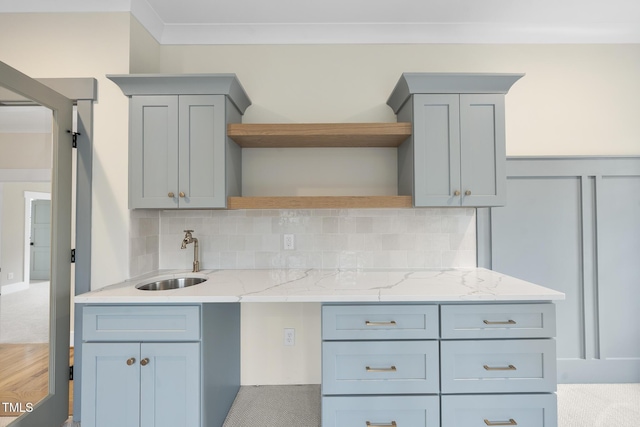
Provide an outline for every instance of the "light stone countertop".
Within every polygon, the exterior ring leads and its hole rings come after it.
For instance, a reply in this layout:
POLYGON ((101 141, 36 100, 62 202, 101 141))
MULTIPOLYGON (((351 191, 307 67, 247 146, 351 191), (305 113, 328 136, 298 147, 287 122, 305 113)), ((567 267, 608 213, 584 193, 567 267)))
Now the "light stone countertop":
POLYGON ((113 303, 198 303, 233 302, 438 302, 491 301, 542 301, 565 300, 565 294, 484 268, 467 269, 387 270, 333 270, 311 269, 235 270, 204 270, 198 273, 192 273, 185 270, 162 270, 76 296, 74 302, 89 304, 113 303), (136 289, 136 285, 153 281, 158 278, 168 278, 177 276, 192 276, 208 278, 206 282, 186 288, 162 291, 144 291, 136 289))

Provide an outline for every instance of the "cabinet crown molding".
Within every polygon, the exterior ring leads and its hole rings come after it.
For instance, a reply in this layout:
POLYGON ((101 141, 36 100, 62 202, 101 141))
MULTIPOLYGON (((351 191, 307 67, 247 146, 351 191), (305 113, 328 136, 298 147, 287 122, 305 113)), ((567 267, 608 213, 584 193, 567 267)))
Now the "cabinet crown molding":
POLYGON ((106 77, 118 85, 126 96, 145 95, 209 95, 214 94, 227 96, 242 115, 252 102, 235 74, 228 74, 152 74, 106 75, 106 77))
POLYGON ((394 89, 386 102, 393 110, 397 114, 400 109, 412 94, 506 94, 514 83, 522 77, 523 73, 514 74, 500 73, 411 73, 407 72, 402 74, 394 89))

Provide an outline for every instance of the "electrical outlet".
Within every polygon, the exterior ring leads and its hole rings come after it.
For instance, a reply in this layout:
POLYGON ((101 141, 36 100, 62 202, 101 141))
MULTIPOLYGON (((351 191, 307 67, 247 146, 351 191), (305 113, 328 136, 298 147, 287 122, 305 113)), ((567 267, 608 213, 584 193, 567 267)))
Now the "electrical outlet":
POLYGON ((7 280, 10 280, 14 278, 14 273, 8 273, 7 276, 7 280))
POLYGON ((283 238, 283 244, 284 250, 294 250, 295 248, 295 236, 292 234, 285 234, 283 238))
POLYGON ((284 331, 284 345, 287 346, 294 346, 295 344, 295 329, 291 328, 285 328, 284 331))

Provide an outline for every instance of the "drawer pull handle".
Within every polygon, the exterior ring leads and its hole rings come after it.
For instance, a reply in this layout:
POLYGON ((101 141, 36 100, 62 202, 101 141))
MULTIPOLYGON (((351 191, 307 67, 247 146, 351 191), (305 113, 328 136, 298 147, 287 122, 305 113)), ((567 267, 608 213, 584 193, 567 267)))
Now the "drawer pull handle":
POLYGON ((483 365, 484 369, 488 371, 505 371, 516 370, 517 368, 513 365, 509 365, 505 367, 491 367, 487 365, 483 365))
POLYGON ((389 321, 367 321, 369 320, 365 321, 366 326, 395 326, 397 325, 396 321, 393 320, 389 321))
POLYGON ((145 366, 150 362, 149 358, 145 358, 139 363, 143 366, 145 366))
POLYGON ((126 362, 128 366, 130 366, 134 364, 136 360, 134 357, 128 358, 126 362))
POLYGON ((495 321, 483 320, 484 323, 488 325, 512 325, 516 324, 516 321, 512 320, 504 321, 495 321))
POLYGON ((517 425, 517 423, 514 419, 510 419, 507 421, 490 421, 486 419, 484 419, 485 424, 488 426, 513 426, 517 425))
POLYGON ((366 423, 367 427, 396 427, 397 425, 398 424, 394 421, 390 421, 392 422, 389 424, 372 424, 371 422, 367 421, 366 423))
POLYGON ((398 369, 394 366, 392 366, 388 368, 372 368, 368 366, 366 366, 366 371, 369 372, 396 372, 397 370, 398 369))

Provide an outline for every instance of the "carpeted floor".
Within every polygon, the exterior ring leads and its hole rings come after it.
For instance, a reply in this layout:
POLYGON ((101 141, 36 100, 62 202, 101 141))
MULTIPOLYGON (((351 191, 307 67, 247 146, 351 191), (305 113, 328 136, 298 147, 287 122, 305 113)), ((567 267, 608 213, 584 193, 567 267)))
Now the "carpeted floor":
MULTIPOLYGON (((223 427, 320 427, 320 385, 301 385, 299 386, 250 386, 242 387, 223 427)), ((558 427, 640 427, 640 384, 574 384, 558 386, 558 427)), ((5 427, 13 418, 0 418, 0 427, 5 427)), ((80 427, 80 423, 74 423, 70 420, 62 427, 80 427)))
MULTIPOLYGON (((242 387, 223 427, 247 427, 251 426, 272 427, 294 426, 299 427, 320 427, 320 385, 302 385, 300 386, 264 386, 242 387)), ((640 427, 640 384, 571 384, 573 385, 558 385, 558 427, 640 427)))
POLYGON ((320 385, 295 385, 293 386, 246 386, 241 388, 223 426, 224 427, 246 427, 250 426, 271 427, 293 426, 298 427, 320 427, 320 385))
POLYGON ((49 341, 49 302, 50 282, 44 281, 42 282, 32 282, 27 290, 0 295, 0 343, 43 343, 49 341))
POLYGON ((640 427, 640 384, 559 384, 558 389, 558 427, 640 427))

